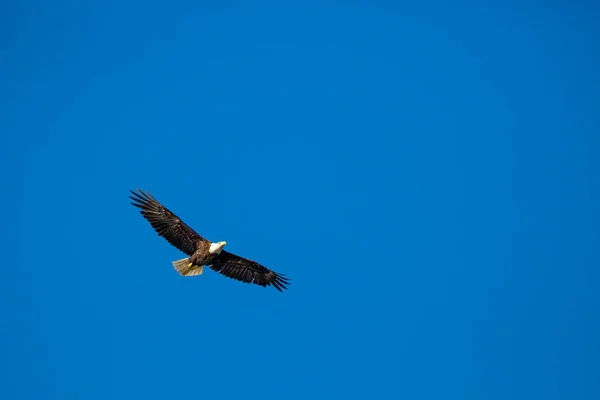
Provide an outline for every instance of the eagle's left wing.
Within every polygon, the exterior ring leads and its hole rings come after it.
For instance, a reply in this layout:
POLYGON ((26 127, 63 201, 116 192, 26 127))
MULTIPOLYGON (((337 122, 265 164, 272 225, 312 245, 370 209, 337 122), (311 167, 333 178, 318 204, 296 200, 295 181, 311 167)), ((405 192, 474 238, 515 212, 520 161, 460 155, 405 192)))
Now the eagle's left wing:
POLYGON ((284 276, 269 269, 254 261, 246 259, 223 250, 220 254, 210 266, 211 269, 220 273, 225 276, 247 283, 253 283, 257 285, 265 287, 271 285, 282 293, 282 289, 287 289, 286 285, 289 285, 289 279, 284 276))

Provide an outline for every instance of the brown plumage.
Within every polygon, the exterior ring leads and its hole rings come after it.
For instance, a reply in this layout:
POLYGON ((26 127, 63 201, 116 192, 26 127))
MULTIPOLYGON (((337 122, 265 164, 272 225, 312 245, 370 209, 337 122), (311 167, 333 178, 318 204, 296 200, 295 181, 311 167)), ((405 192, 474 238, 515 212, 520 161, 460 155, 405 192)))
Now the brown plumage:
POLYGON ((192 276, 202 274, 205 265, 225 276, 244 282, 266 287, 271 285, 280 291, 287 288, 290 280, 283 275, 275 272, 254 261, 233 254, 221 249, 226 242, 214 243, 204 238, 192 229, 178 217, 149 194, 138 189, 138 192, 130 191, 133 195, 128 197, 133 200, 131 204, 141 209, 140 213, 151 225, 158 235, 164 238, 172 245, 187 255, 188 258, 172 262, 175 268, 182 276, 192 276), (211 253, 211 247, 215 252, 211 253))

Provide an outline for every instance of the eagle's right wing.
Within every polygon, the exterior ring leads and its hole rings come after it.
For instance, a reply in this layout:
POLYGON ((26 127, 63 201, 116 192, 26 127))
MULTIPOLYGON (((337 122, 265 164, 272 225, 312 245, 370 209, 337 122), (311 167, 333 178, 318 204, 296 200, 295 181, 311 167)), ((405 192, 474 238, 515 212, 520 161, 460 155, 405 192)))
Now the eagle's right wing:
POLYGON ((133 196, 128 197, 134 201, 131 204, 141 209, 141 213, 144 218, 149 221, 156 232, 179 250, 190 256, 196 251, 199 243, 206 240, 186 224, 178 217, 168 209, 161 204, 147 192, 145 193, 138 189, 139 193, 132 191, 133 196))

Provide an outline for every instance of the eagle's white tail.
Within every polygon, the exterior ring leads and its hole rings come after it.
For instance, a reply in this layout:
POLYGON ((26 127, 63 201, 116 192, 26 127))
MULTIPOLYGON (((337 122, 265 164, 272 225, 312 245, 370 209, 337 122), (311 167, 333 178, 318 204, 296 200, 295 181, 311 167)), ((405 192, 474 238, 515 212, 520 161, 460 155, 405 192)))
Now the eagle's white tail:
POLYGON ((201 275, 203 272, 204 266, 191 265, 189 258, 185 258, 180 260, 174 261, 172 263, 175 269, 183 276, 192 276, 201 275))

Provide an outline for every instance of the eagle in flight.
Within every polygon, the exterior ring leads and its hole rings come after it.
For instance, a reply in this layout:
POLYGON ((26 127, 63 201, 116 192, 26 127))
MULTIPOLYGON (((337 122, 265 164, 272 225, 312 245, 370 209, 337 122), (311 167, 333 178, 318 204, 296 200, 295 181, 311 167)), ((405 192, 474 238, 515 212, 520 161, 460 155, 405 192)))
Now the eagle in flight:
POLYGON ((128 197, 133 200, 131 204, 141 209, 140 213, 150 224, 155 231, 172 245, 189 256, 171 263, 181 276, 194 276, 202 274, 205 265, 225 276, 247 283, 252 283, 263 287, 272 286, 281 292, 289 286, 289 279, 285 275, 279 274, 254 261, 238 256, 224 250, 225 241, 217 242, 212 242, 202 237, 168 209, 160 203, 149 193, 137 188, 138 192, 130 191, 132 195, 128 197))

